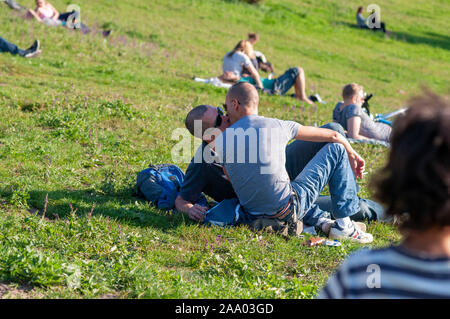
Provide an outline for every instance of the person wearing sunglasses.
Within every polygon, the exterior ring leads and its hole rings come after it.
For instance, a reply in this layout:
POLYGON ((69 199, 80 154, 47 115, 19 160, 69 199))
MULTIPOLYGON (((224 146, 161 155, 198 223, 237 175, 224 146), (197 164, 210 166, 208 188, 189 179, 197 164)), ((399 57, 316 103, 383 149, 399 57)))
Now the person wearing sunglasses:
MULTIPOLYGON (((207 162, 204 156, 199 156, 201 161, 196 161, 193 157, 185 173, 185 179, 180 189, 180 193, 176 199, 175 206, 178 211, 186 213, 193 220, 203 222, 204 214, 209 208, 196 204, 202 192, 218 203, 223 200, 237 197, 229 181, 222 170, 222 166, 214 162, 207 162)), ((217 128, 222 132, 231 125, 228 117, 223 112, 228 108, 225 102, 220 108, 208 105, 200 105, 194 108, 187 114, 185 122, 186 127, 192 135, 201 138, 203 143, 195 153, 203 155, 210 151, 213 156, 215 154, 212 148, 215 137, 209 138, 203 135, 208 129, 217 128), (199 121, 202 125, 201 130, 195 131, 195 121, 199 121)), ((286 147, 286 169, 291 180, 297 176, 314 156, 326 143, 318 143, 297 140, 291 143, 286 147)), ((360 211, 351 217, 354 221, 371 220, 382 220, 384 215, 383 207, 377 203, 367 199, 359 198, 360 211)), ((320 196, 317 201, 319 208, 316 212, 317 216, 322 215, 327 218, 331 216, 330 212, 332 204, 330 196, 320 196)), ((329 123, 321 127, 344 133, 343 128, 337 123, 329 123)))
POLYGON ((198 148, 187 169, 184 181, 179 194, 175 202, 175 206, 178 211, 188 214, 189 218, 198 221, 203 221, 204 215, 208 208, 195 203, 202 192, 206 194, 217 201, 229 198, 235 198, 236 196, 220 165, 213 162, 205 162, 203 154, 209 153, 213 158, 215 155, 213 144, 215 136, 208 136, 204 133, 209 129, 215 129, 218 134, 225 130, 230 125, 228 117, 221 107, 215 107, 207 105, 200 105, 190 112, 184 123, 191 134, 202 139, 202 145, 198 148), (198 162, 196 158, 202 159, 198 162), (200 151, 200 157, 197 155, 200 151), (201 122, 200 126, 196 125, 201 122))

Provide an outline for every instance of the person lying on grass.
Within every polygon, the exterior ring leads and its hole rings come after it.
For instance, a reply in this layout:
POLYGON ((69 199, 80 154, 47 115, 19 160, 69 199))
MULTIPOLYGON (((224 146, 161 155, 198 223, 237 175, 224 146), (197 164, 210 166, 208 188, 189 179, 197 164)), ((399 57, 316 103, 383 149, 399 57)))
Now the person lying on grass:
POLYGON ((60 13, 56 10, 52 4, 45 0, 35 0, 36 6, 35 10, 29 8, 28 12, 38 21, 46 24, 50 26, 60 26, 58 25, 66 26, 73 26, 73 28, 81 28, 83 33, 88 33, 89 29, 83 24, 79 21, 80 17, 80 13, 74 10, 70 12, 60 13))
MULTIPOLYGON (((200 155, 200 162, 193 158, 186 172, 185 179, 175 203, 177 210, 187 213, 190 218, 194 220, 202 221, 207 208, 200 205, 194 205, 199 196, 203 192, 217 201, 238 197, 218 162, 207 162, 202 155, 212 151, 214 155, 213 144, 216 136, 210 137, 202 133, 211 128, 217 128, 221 132, 230 126, 229 119, 220 108, 204 105, 200 105, 189 112, 186 118, 186 126, 193 135, 199 137, 204 141, 197 151, 200 155), (195 121, 200 121, 202 125, 198 133, 194 128, 195 121)), ((326 143, 321 143, 302 141, 295 141, 286 147, 286 172, 292 181, 304 169, 307 164, 326 143)), ((377 219, 377 215, 382 215, 382 207, 376 203, 358 198, 360 210, 351 216, 359 220, 366 218, 377 219)), ((329 221, 330 213, 322 211, 318 205, 314 205, 309 214, 317 219, 310 218, 310 222, 316 222, 319 218, 323 223, 317 227, 327 235, 334 222, 329 221)), ((339 125, 332 123, 325 126, 342 131, 339 125)), ((332 201, 329 197, 324 197, 325 201, 332 201)), ((307 225, 314 225, 309 223, 304 220, 307 225)), ((365 226, 360 224, 361 228, 365 226)))
POLYGON ((450 298, 450 119, 450 100, 430 92, 426 93, 411 100, 405 116, 397 120, 393 129, 390 152, 387 163, 374 178, 371 184, 376 196, 386 207, 386 213, 399 221, 399 229, 403 237, 400 245, 392 245, 386 248, 370 250, 366 249, 358 251, 347 259, 318 294, 318 298, 436 298, 450 298))
POLYGON ((6 3, 11 9, 19 11, 23 11, 27 9, 26 8, 17 3, 15 0, 3 0, 5 1, 5 5, 6 3))
POLYGON ((253 50, 250 43, 246 40, 242 40, 237 44, 233 50, 224 55, 222 68, 223 74, 219 79, 234 83, 235 83, 241 80, 250 82, 255 85, 256 88, 261 90, 266 89, 278 94, 285 94, 293 85, 295 89, 296 98, 312 105, 314 102, 309 99, 305 91, 305 74, 302 68, 292 68, 286 71, 286 73, 276 79, 270 80, 265 78, 263 83, 257 70, 248 55, 252 55, 253 50))
POLYGON ((40 47, 40 42, 36 39, 33 44, 27 49, 22 49, 18 48, 18 46, 12 43, 1 37, 0 38, 0 53, 7 52, 11 53, 13 55, 18 55, 22 57, 28 58, 32 58, 40 56, 41 52, 40 47))
MULTIPOLYGON (((260 78, 261 82, 263 85, 263 92, 270 94, 285 95, 294 85, 295 93, 295 97, 306 102, 309 104, 315 103, 309 97, 303 98, 306 96, 304 84, 305 82, 305 75, 303 69, 298 67, 293 67, 286 70, 284 74, 274 79, 260 78)), ((238 82, 248 82, 256 86, 256 83, 252 77, 241 77, 238 82)))
MULTIPOLYGON (((89 28, 81 22, 80 12, 75 10, 69 11, 71 12, 60 13, 56 10, 52 4, 45 0, 36 0, 36 10, 29 9, 27 12, 37 20, 50 26, 63 26, 74 29, 80 29, 82 33, 86 34, 90 32, 89 28)), ((102 33, 104 37, 108 37, 111 33, 111 30, 104 30, 102 33)))
POLYGON ((343 102, 338 102, 333 111, 333 121, 341 124, 347 132, 347 137, 355 139, 374 139, 389 142, 392 128, 387 124, 379 122, 376 122, 365 113, 362 108, 364 101, 364 91, 362 86, 356 83, 352 83, 345 86, 342 92, 343 102))

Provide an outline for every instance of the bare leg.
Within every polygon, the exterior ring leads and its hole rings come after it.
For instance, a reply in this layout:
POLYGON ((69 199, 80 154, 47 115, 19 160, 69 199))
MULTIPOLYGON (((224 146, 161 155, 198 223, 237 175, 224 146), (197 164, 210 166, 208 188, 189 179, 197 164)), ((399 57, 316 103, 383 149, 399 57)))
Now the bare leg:
POLYGON ((304 71, 302 68, 298 68, 299 72, 299 75, 298 75, 294 84, 296 98, 306 102, 307 103, 312 105, 314 104, 307 96, 305 90, 305 76, 304 71))

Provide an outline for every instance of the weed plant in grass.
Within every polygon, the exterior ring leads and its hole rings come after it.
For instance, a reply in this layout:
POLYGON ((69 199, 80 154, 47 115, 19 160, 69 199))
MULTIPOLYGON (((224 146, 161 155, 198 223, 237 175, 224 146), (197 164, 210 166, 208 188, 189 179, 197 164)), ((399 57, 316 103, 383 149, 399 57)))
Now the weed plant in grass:
MULTIPOLYGON (((185 113, 198 104, 222 105, 227 90, 193 82, 194 75, 205 78, 220 75, 223 55, 250 32, 259 32, 260 42, 255 46, 273 62, 278 76, 294 65, 305 69, 307 94, 318 93, 328 103, 315 106, 305 105, 287 96, 261 96, 260 115, 319 126, 331 121, 332 108, 341 98, 342 87, 349 82, 361 83, 374 97, 371 101, 371 112, 382 113, 399 108, 424 85, 441 94, 447 94, 450 65, 448 29, 449 3, 444 1, 401 0, 377 2, 391 36, 354 28, 356 7, 363 4, 357 1, 268 0, 256 5, 235 1, 156 0, 152 1, 78 1, 83 20, 94 31, 87 35, 61 28, 50 28, 31 20, 25 20, 0 3, 1 36, 25 48, 37 37, 44 52, 38 59, 25 59, 7 54, 0 54, 0 222, 0 283, 9 287, 27 287, 25 298, 99 298, 107 296, 122 298, 312 298, 346 256, 362 246, 343 240, 343 248, 303 246, 308 237, 286 239, 272 234, 252 232, 245 227, 221 228, 198 225, 179 213, 161 211, 133 196, 136 174, 150 163, 172 163, 171 149, 179 141, 172 139, 172 130, 184 127, 185 113), (105 40, 97 30, 113 28, 113 34, 105 40)), ((380 146, 358 144, 353 147, 365 158, 367 175, 359 184, 361 197, 371 197, 368 181, 386 161, 387 149, 380 146)), ((382 247, 396 242, 401 238, 391 225, 374 222, 367 225, 376 240, 369 247, 382 247)), ((57 9, 65 10, 66 1, 52 0, 57 9)), ((23 5, 32 6, 34 1, 23 0, 23 5)), ((176 163, 184 170, 189 163, 176 163)))

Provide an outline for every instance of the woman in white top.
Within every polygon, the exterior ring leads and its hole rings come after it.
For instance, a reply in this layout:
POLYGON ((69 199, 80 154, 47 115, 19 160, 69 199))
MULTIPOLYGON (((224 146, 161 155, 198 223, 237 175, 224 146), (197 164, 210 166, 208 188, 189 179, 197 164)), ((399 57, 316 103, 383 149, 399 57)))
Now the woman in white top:
MULTIPOLYGON (((232 51, 228 52, 223 59, 223 73, 219 78, 221 81, 235 83, 242 79, 240 78, 249 77, 255 81, 254 86, 258 89, 265 89, 257 70, 251 58, 255 56, 252 45, 246 40, 241 40, 232 51)), ((296 94, 296 98, 311 105, 314 104, 306 94, 305 89, 305 74, 302 68, 295 68, 297 71, 290 73, 292 74, 289 86, 289 88, 294 86, 296 94)))
POLYGON ((240 40, 233 50, 229 52, 224 56, 222 65, 223 73, 228 75, 228 81, 236 82, 246 73, 255 80, 257 88, 263 88, 263 85, 260 79, 259 74, 257 70, 251 60, 249 56, 252 56, 253 50, 251 44, 245 40, 240 40))

